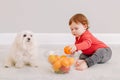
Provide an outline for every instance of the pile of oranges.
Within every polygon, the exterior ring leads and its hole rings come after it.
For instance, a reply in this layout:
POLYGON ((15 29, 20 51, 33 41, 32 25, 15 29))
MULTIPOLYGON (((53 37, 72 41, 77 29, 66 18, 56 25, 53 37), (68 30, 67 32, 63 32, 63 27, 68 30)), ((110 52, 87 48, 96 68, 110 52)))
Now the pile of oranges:
POLYGON ((68 73, 70 71, 70 67, 74 62, 74 58, 70 57, 68 57, 65 55, 57 56, 59 55, 52 54, 48 56, 48 60, 51 65, 52 63, 52 67, 55 73, 68 73))

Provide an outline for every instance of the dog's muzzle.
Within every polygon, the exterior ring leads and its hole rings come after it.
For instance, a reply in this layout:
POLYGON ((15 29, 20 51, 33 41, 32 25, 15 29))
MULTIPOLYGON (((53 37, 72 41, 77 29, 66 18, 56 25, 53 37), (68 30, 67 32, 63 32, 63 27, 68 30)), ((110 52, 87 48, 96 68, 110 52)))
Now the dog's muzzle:
POLYGON ((30 42, 31 39, 29 38, 27 38, 27 42, 30 42))

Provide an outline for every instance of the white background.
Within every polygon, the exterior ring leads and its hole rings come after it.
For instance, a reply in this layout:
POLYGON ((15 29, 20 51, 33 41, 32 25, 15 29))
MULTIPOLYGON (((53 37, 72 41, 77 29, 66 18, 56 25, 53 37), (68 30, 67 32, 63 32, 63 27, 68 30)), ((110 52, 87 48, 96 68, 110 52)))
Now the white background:
POLYGON ((14 33, 18 32, 22 30, 32 30, 33 32, 40 33, 70 33, 70 28, 69 30, 68 22, 70 17, 77 13, 81 13, 85 14, 88 18, 90 23, 90 30, 94 33, 119 33, 120 31, 120 0, 0 0, 0 33, 14 33))

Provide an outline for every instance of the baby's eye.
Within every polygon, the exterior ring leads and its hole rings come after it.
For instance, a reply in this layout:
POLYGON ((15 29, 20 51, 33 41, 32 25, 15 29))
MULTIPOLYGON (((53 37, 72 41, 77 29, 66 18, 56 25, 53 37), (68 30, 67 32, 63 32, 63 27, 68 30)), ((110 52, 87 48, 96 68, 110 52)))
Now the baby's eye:
POLYGON ((26 37, 26 34, 24 34, 23 37, 26 37))
POLYGON ((73 29, 70 30, 73 31, 73 29))

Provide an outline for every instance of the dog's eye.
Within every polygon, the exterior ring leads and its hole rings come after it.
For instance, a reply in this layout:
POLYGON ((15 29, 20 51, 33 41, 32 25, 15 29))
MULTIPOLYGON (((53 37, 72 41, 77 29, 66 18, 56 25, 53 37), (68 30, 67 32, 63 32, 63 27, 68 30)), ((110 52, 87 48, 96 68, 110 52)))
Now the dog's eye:
POLYGON ((26 37, 26 34, 24 34, 23 37, 26 37))
POLYGON ((33 36, 31 35, 30 35, 31 37, 33 36))

